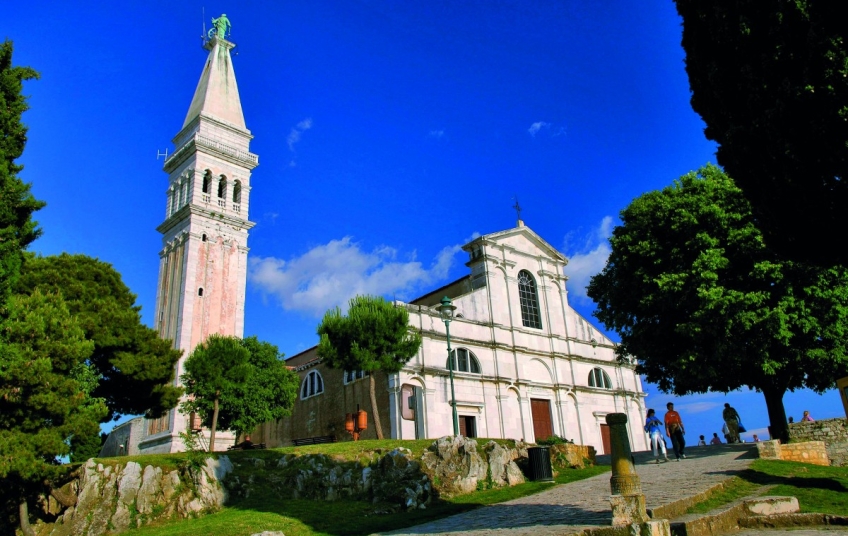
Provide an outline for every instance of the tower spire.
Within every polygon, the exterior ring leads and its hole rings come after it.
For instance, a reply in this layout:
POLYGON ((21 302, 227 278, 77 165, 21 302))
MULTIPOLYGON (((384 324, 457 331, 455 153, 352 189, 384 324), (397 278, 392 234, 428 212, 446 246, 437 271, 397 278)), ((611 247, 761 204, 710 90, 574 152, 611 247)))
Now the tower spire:
POLYGON ((204 46, 210 52, 203 70, 182 128, 184 128, 201 115, 209 116, 239 129, 246 130, 241 104, 230 52, 235 45, 224 37, 229 32, 230 24, 224 13, 219 18, 213 19, 213 26, 208 35, 209 39, 204 46))

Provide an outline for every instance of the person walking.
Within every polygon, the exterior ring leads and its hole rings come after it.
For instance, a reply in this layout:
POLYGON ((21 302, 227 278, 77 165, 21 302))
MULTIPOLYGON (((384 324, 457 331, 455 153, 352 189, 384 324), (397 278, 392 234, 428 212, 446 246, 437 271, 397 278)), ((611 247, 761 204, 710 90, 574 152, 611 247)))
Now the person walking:
POLYGON ((723 419, 728 429, 728 443, 740 443, 739 432, 739 426, 740 418, 738 412, 728 403, 724 403, 723 419))
POLYGON ((656 416, 654 409, 649 409, 647 415, 646 422, 644 428, 645 432, 649 434, 649 439, 656 462, 658 465, 660 462, 660 458, 659 454, 661 451, 665 461, 668 461, 666 446, 663 440, 661 431, 663 424, 656 416))
POLYGON ((666 434, 671 440, 674 453, 677 461, 679 462, 681 457, 685 459, 686 457, 684 450, 685 448, 685 429, 678 412, 674 411, 674 404, 670 402, 667 405, 667 411, 664 417, 666 434))

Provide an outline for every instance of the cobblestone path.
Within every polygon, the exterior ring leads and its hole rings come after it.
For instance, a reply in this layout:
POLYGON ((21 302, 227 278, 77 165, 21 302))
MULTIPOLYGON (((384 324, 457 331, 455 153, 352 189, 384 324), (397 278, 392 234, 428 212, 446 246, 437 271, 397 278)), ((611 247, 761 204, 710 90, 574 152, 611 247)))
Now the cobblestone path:
MULTIPOLYGON (((540 536, 566 533, 590 526, 609 525, 611 519, 609 473, 564 485, 555 486, 544 492, 514 500, 481 508, 425 524, 385 533, 389 535, 452 534, 461 532, 475 536, 540 536)), ((648 508, 655 508, 704 491, 744 469, 756 458, 756 448, 750 444, 686 448, 687 459, 654 464, 650 452, 635 453, 634 457, 648 508)), ((598 463, 609 463, 608 457, 600 456, 598 463)))

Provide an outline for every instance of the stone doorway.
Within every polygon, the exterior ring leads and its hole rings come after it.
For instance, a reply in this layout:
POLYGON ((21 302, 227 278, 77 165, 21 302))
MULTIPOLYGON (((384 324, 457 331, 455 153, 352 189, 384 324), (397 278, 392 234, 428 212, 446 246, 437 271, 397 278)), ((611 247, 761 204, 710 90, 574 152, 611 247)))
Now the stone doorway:
POLYGON ((542 399, 531 399, 531 410, 535 439, 537 443, 540 440, 550 438, 553 434, 550 406, 550 401, 542 399))
POLYGON ((472 416, 463 416, 458 416, 460 432, 460 435, 465 436, 463 437, 473 438, 477 437, 476 422, 476 418, 472 416))

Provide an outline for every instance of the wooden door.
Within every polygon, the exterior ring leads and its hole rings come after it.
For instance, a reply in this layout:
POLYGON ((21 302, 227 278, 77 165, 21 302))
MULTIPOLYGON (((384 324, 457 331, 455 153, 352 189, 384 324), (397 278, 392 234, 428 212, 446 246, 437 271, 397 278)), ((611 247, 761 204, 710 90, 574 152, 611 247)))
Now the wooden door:
POLYGON ((610 434, 609 425, 605 424, 600 424, 601 437, 602 441, 603 453, 601 454, 611 454, 610 438, 610 434))
POLYGON ((550 406, 550 400, 531 399, 531 410, 535 439, 537 441, 551 437, 553 433, 550 406))
POLYGON ((460 435, 464 437, 473 438, 477 437, 476 430, 476 421, 475 417, 471 416, 458 416, 459 423, 459 427, 460 435))

